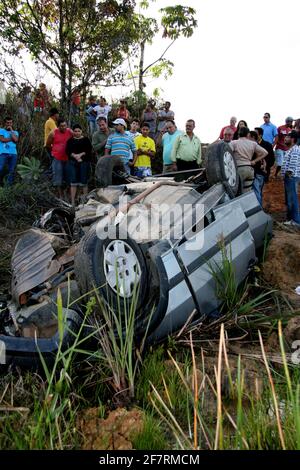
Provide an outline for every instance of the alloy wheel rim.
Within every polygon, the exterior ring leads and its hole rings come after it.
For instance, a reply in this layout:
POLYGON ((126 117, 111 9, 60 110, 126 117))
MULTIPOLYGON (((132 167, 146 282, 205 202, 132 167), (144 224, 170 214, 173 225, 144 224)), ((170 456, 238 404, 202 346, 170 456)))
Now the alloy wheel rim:
POLYGON ((141 266, 135 253, 131 246, 125 240, 114 240, 109 243, 104 252, 104 271, 107 283, 115 293, 124 298, 130 298, 133 294, 137 284, 140 280, 141 276, 141 266))

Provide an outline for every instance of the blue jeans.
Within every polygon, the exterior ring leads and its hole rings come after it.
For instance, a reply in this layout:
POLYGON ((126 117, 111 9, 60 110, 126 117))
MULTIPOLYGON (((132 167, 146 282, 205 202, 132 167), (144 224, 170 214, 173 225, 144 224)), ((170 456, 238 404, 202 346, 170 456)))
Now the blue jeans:
POLYGON ((93 133, 97 131, 97 122, 95 121, 89 121, 89 131, 91 136, 93 136, 93 133))
POLYGON ((9 173, 8 174, 7 181, 8 185, 12 185, 13 184, 14 176, 14 172, 17 162, 17 155, 13 154, 3 153, 1 154, 0 155, 0 175, 1 175, 6 164, 7 164, 9 173))
POLYGON ((298 199, 298 185, 300 182, 300 177, 288 176, 286 173, 284 180, 285 190, 287 209, 287 215, 288 219, 300 224, 299 204, 298 199))
POLYGON ((58 160, 55 158, 53 158, 52 163, 52 182, 53 186, 57 187, 61 187, 64 183, 69 183, 68 172, 68 161, 64 161, 58 160))
POLYGON ((255 194, 260 205, 262 206, 262 192, 265 182, 265 176, 260 174, 256 174, 254 179, 252 188, 255 194))

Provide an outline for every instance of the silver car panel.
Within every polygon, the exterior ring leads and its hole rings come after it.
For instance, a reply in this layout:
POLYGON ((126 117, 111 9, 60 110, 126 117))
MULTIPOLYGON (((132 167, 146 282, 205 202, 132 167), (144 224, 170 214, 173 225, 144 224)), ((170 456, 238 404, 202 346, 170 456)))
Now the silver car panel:
POLYGON ((222 267, 222 254, 220 248, 220 242, 224 243, 228 258, 232 261, 235 271, 237 285, 245 278, 249 271, 249 267, 255 259, 255 242, 252 236, 247 219, 242 208, 239 204, 233 206, 229 203, 221 205, 218 218, 202 231, 180 245, 171 252, 165 253, 161 258, 168 274, 169 284, 169 298, 167 312, 159 327, 150 336, 149 341, 158 341, 166 336, 182 327, 196 308, 198 317, 199 318, 210 314, 220 306, 222 300, 216 297, 216 288, 213 271, 218 266, 222 267))
POLYGON ((214 208, 213 211, 216 219, 222 218, 225 210, 231 210, 237 206, 240 206, 243 210, 249 224, 250 230, 255 241, 256 250, 257 249, 263 246, 265 238, 268 236, 270 237, 272 233, 272 219, 269 215, 264 212, 257 199, 253 191, 250 191, 228 202, 214 208))

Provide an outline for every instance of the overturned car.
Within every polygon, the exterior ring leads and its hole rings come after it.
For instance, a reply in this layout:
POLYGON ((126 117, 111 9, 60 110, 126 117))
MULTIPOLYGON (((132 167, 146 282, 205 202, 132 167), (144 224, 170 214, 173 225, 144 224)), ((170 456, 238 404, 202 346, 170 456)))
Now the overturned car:
MULTIPOLYGON (((239 182, 234 158, 228 145, 222 143, 208 147, 205 168, 195 171, 161 175, 134 182, 129 182, 92 191, 85 202, 74 210, 68 206, 54 208, 46 213, 17 242, 12 258, 11 299, 0 306, 0 333, 1 363, 30 366, 38 363, 40 353, 47 360, 52 361, 59 344, 57 316, 57 292, 61 293, 66 326, 62 347, 68 347, 82 324, 85 304, 95 293, 112 308, 126 310, 131 302, 135 302, 135 333, 137 338, 147 334, 147 342, 157 342, 183 327, 192 314, 194 323, 216 312, 222 301, 216 296, 215 281, 211 267, 222 262, 222 246, 229 250, 238 284, 243 281, 256 260, 256 254, 272 231, 272 220, 262 209, 253 192, 238 196, 239 182)), ((96 313, 101 318, 101 308, 96 313)))

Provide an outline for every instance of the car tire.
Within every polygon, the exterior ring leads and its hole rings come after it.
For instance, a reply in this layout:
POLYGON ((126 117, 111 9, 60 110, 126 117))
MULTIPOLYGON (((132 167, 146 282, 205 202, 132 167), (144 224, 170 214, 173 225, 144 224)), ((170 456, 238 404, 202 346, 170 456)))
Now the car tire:
POLYGON ((231 147, 225 141, 210 145, 207 149, 206 158, 206 173, 208 184, 211 186, 217 183, 223 183, 226 191, 230 198, 234 198, 237 194, 239 189, 239 177, 237 171, 237 167, 231 147))
POLYGON ((113 177, 113 172, 116 170, 120 170, 124 172, 124 166, 119 156, 104 156, 100 157, 96 165, 95 174, 99 187, 106 187, 112 185, 113 177))
POLYGON ((81 240, 75 257, 74 264, 75 276, 82 294, 93 291, 95 288, 99 289, 100 296, 104 298, 112 307, 123 309, 128 308, 133 301, 135 302, 137 311, 147 302, 148 284, 148 270, 146 261, 142 250, 138 244, 131 238, 122 236, 118 234, 113 238, 111 237, 102 239, 97 236, 96 225, 90 228, 88 232, 81 240))

